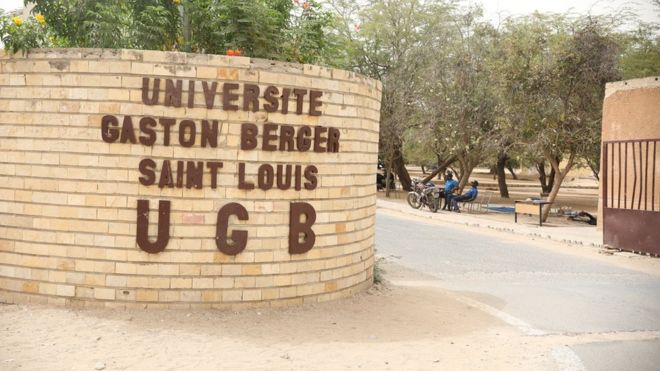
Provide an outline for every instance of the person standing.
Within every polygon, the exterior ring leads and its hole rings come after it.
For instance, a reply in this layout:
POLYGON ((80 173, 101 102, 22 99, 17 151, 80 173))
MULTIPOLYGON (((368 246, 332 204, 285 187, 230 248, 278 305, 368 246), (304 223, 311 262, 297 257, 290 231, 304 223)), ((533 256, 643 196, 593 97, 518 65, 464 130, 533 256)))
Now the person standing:
MULTIPOLYGON (((459 183, 453 179, 453 175, 452 172, 447 172, 444 187, 445 203, 442 209, 444 210, 448 208, 451 204, 451 199, 453 198, 453 194, 454 190, 458 187, 459 183)), ((451 210, 451 208, 448 209, 451 210)))

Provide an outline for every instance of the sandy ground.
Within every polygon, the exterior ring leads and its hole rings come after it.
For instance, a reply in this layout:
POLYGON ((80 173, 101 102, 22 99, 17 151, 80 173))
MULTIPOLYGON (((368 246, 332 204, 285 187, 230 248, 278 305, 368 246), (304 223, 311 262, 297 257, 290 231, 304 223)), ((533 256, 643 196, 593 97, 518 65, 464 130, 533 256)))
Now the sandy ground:
MULTIPOLYGON (((553 364, 544 348, 528 342, 515 330, 484 313, 456 299, 456 294, 432 287, 404 288, 391 284, 377 285, 366 292, 345 300, 293 308, 237 312, 217 311, 181 311, 81 310, 36 306, 0 305, 0 369, 50 370, 133 369, 380 369, 424 370, 429 369, 509 369, 523 367, 527 369, 550 369, 553 364)), ((386 261, 383 265, 388 278, 423 282, 425 277, 386 261)))
MULTIPOLYGON (((562 367, 555 353, 568 345, 614 340, 597 334, 582 336, 529 336, 480 310, 474 303, 492 301, 472 293, 451 292, 440 288, 434 278, 406 269, 389 259, 380 259, 379 266, 384 272, 385 282, 351 298, 338 301, 292 308, 249 310, 241 312, 222 311, 144 310, 84 310, 39 306, 0 305, 0 370, 133 370, 156 369, 168 370, 197 369, 337 370, 341 369, 428 370, 513 370, 552 370, 562 367), (397 282, 409 282, 399 287, 397 282)), ((624 255, 613 258, 633 267, 624 255)))

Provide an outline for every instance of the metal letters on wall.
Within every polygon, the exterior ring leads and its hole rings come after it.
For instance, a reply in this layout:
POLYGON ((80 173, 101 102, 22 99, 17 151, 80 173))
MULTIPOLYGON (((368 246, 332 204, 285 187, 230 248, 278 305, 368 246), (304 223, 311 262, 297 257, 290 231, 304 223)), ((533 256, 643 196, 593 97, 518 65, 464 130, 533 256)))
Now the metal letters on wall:
MULTIPOLYGON (((222 83, 212 81, 176 80, 142 77, 142 102, 147 106, 162 105, 168 107, 195 107, 195 94, 200 84, 204 99, 201 103, 208 109, 254 112, 260 110, 285 114, 320 116, 323 92, 316 90, 281 88, 269 86, 262 91, 256 84, 222 83), (221 106, 215 107, 216 94, 221 94, 221 106), (290 108, 290 100, 294 101, 290 108)), ((219 124, 217 120, 196 120, 146 116, 142 117, 104 115, 101 120, 101 138, 103 142, 150 146, 169 146, 177 144, 184 148, 191 148, 197 143, 203 148, 218 148, 219 124)), ((240 151, 259 150, 273 152, 277 151, 288 152, 338 153, 340 148, 340 131, 333 127, 304 125, 300 127, 266 122, 259 126, 248 121, 240 126, 240 151)), ((144 158, 139 163, 139 183, 146 187, 200 189, 207 185, 215 190, 219 173, 224 167, 220 161, 158 160, 144 158)), ((305 192, 317 189, 319 168, 312 164, 277 164, 261 163, 256 170, 256 176, 249 177, 245 162, 239 162, 237 188, 248 192, 255 189, 305 192)), ((149 237, 149 200, 138 200, 136 241, 139 248, 151 254, 164 251, 169 240, 171 200, 159 200, 156 239, 152 242, 149 237)), ((233 202, 221 207, 218 212, 215 239, 218 250, 229 255, 239 254, 247 247, 248 232, 244 230, 229 230, 230 218, 249 222, 249 213, 241 204, 233 202)), ((296 202, 290 205, 289 254, 301 254, 312 250, 316 237, 313 228, 316 218, 316 211, 310 203, 296 202)))

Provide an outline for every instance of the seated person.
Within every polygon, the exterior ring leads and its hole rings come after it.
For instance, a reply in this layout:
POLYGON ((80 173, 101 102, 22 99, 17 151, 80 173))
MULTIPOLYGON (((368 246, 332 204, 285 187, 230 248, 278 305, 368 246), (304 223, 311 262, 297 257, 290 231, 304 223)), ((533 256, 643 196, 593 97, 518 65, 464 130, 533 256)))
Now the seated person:
POLYGON ((458 203, 470 200, 474 200, 477 196, 478 192, 477 188, 478 186, 478 181, 474 180, 471 184, 471 188, 462 195, 451 198, 451 205, 450 210, 452 210, 461 213, 459 208, 458 203))
MULTIPOLYGON (((445 203, 442 209, 446 210, 451 203, 451 198, 454 197, 453 193, 458 187, 459 183, 453 179, 453 175, 451 172, 447 172, 444 187, 444 191, 445 203)), ((451 208, 448 209, 451 210, 451 208)))

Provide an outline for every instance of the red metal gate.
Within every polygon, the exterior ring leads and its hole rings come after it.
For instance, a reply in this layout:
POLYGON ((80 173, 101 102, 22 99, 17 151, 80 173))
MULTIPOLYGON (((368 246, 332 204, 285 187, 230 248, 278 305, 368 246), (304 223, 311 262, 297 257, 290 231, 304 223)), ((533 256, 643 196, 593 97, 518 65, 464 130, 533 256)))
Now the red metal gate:
POLYGON ((603 142, 603 173, 601 179, 604 183, 602 189, 604 243, 613 247, 628 251, 641 252, 660 255, 660 148, 660 139, 643 139, 641 140, 631 140, 609 141, 603 142))

